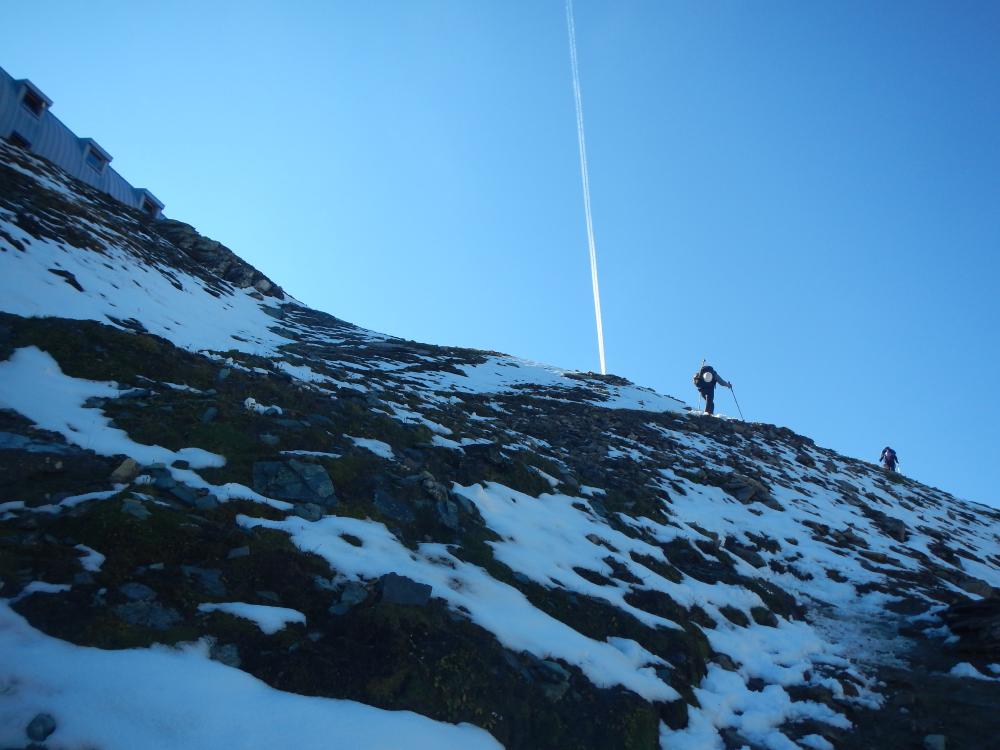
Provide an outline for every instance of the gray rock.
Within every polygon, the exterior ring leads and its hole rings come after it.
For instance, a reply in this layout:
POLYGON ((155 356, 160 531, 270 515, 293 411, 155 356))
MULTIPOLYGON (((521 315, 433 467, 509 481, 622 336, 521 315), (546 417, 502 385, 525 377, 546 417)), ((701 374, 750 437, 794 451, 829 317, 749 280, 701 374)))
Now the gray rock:
POLYGON ((213 510, 219 507, 220 503, 216 497, 210 494, 206 495, 198 496, 194 502, 194 506, 196 509, 204 511, 213 510))
POLYGON ((275 604, 281 604, 281 598, 276 592, 268 590, 260 590, 256 592, 257 596, 263 599, 271 602, 275 604))
POLYGON ((154 601, 133 601, 113 607, 113 612, 122 620, 131 625, 159 630, 166 630, 182 621, 179 613, 175 610, 164 606, 154 601))
POLYGON ((382 489, 378 489, 375 494, 374 503, 375 508, 380 511, 383 515, 403 523, 410 523, 415 520, 415 515, 410 507, 401 501, 390 495, 382 489))
POLYGON ((239 668, 241 664, 241 660, 238 648, 235 644, 213 644, 210 649, 210 658, 221 663, 234 668, 239 668))
POLYGON ((454 531, 458 531, 460 527, 459 519, 458 506, 448 498, 444 500, 440 500, 436 503, 435 508, 441 523, 448 528, 454 531))
POLYGON ((0 450, 18 450, 35 453, 51 453, 68 454, 76 451, 70 446, 35 440, 19 434, 0 431, 0 450))
POLYGON ((170 490, 177 486, 177 483, 166 469, 159 469, 151 470, 150 473, 154 479, 154 486, 160 489, 170 490))
POLYGON ((312 503, 305 503, 296 506, 293 511, 294 515, 302 518, 307 521, 314 522, 322 519, 325 515, 324 509, 319 505, 312 503))
POLYGON ((249 546, 240 546, 242 547, 233 548, 227 555, 227 559, 237 559, 243 557, 249 556, 251 553, 249 546))
POLYGON ((227 590, 223 581, 221 570, 204 568, 190 565, 182 565, 181 568, 183 574, 189 578, 193 579, 195 583, 201 590, 210 595, 216 597, 222 597, 226 595, 227 590))
POLYGON ((357 582, 348 582, 341 592, 337 603, 336 603, 329 608, 330 613, 337 616, 342 615, 357 605, 365 601, 368 596, 368 589, 363 585, 357 582))
POLYGON ((430 497, 439 502, 448 500, 449 494, 448 488, 444 485, 436 480, 430 473, 425 471, 421 475, 421 487, 430 497))
POLYGON ((253 485, 255 490, 270 497, 293 501, 314 502, 325 506, 335 495, 333 484, 325 468, 319 464, 295 460, 285 462, 271 461, 258 461, 253 466, 253 485))
POLYGON ((29 739, 35 742, 42 742, 48 738, 56 729, 57 725, 53 715, 46 713, 39 713, 30 721, 26 728, 26 733, 29 739))
POLYGON ((432 589, 430 585, 419 583, 407 577, 392 573, 388 573, 379 580, 379 587, 381 594, 381 602, 391 604, 413 606, 426 606, 430 600, 432 589))
POLYGON ((221 382, 227 379, 231 373, 231 369, 227 367, 223 367, 218 371, 217 376, 217 381, 221 382))
POLYGON ((276 435, 268 433, 261 433, 258 437, 259 441, 264 444, 272 447, 277 446, 280 442, 280 438, 276 435))
POLYGON ((115 483, 126 483, 131 481, 138 475, 140 467, 138 463, 133 458, 126 458, 115 470, 110 476, 110 480, 115 483))
POLYGON ((924 737, 923 744, 924 750, 946 750, 947 744, 947 740, 946 736, 937 734, 938 735, 928 735, 924 737))
POLYGON ((182 484, 175 484, 175 486, 169 488, 170 493, 184 504, 193 506, 200 495, 193 489, 182 484))
POLYGON ((152 514, 144 506, 142 502, 134 498, 125 498, 122 502, 121 512, 134 516, 140 520, 147 520, 152 514))
POLYGON ((119 592, 129 599, 135 601, 150 601, 156 598, 157 594, 153 589, 144 584, 136 582, 128 582, 119 586, 119 592))
POLYGON ((204 423, 209 423, 214 421, 218 414, 218 410, 215 406, 211 406, 206 409, 202 414, 199 420, 204 423))

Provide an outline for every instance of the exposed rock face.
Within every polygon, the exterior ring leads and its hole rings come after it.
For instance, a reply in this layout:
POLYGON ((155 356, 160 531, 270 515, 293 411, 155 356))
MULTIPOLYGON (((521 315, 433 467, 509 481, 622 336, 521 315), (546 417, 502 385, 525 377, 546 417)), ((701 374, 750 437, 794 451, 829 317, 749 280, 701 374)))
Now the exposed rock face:
POLYGON ((219 242, 207 238, 201 235, 190 225, 176 220, 160 219, 155 222, 154 227, 158 233, 208 270, 240 288, 252 288, 263 295, 283 299, 285 294, 280 288, 258 271, 238 257, 227 247, 219 242))
MULTIPOLYGON (((919 747, 938 734, 955 748, 1000 732, 995 710, 1000 684, 984 679, 999 660, 1000 514, 830 451, 782 427, 687 414, 681 402, 617 379, 536 366, 499 354, 391 339, 297 304, 225 248, 178 222, 153 223, 60 176, 42 162, 0 150, 16 168, 0 167, 0 276, 46 293, 0 296, 0 596, 33 628, 82 646, 121 650, 202 641, 213 658, 287 692, 338 698, 480 728, 508 748, 805 747, 919 747), (269 634, 241 618, 206 613, 198 607, 222 601, 265 612, 292 608, 307 624, 269 634), (43 388, 84 395, 57 419, 34 407, 43 388), (166 298, 234 316, 210 328, 185 309, 146 309, 166 298), (89 321, 66 315, 83 294, 89 321)), ((62 706, 26 702, 17 733, 44 707, 66 727, 62 706)))

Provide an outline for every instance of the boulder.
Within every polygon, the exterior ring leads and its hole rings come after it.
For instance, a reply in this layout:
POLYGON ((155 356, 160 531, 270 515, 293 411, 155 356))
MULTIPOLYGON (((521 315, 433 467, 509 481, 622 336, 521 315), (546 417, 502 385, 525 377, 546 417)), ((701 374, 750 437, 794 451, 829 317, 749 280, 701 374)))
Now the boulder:
POLYGON ((430 600, 432 589, 430 585, 419 583, 407 577, 392 573, 388 573, 379 580, 378 586, 381 603, 411 606, 426 606, 430 600))
POLYGON ((255 490, 267 496, 290 501, 312 502, 327 507, 336 502, 333 484, 325 468, 319 464, 295 460, 285 462, 273 461, 260 461, 253 464, 253 486, 255 490))

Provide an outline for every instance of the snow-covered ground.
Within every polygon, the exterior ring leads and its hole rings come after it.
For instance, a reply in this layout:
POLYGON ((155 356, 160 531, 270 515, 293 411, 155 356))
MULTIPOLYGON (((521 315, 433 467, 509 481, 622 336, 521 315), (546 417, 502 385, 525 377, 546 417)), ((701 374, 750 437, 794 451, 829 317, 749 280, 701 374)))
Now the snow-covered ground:
MULTIPOLYGON (((636 594, 664 595, 685 617, 697 608, 711 624, 697 625, 712 649, 685 729, 659 728, 664 749, 721 750, 726 728, 769 750, 833 747, 818 733, 793 740, 781 728, 807 719, 844 730, 851 722, 828 704, 792 698, 795 686, 824 688, 847 703, 875 708, 881 700, 868 668, 901 660, 906 647, 885 612, 904 596, 924 602, 933 617, 942 590, 975 599, 988 586, 1000 587, 1000 546, 994 514, 762 425, 734 428, 717 420, 685 416, 683 402, 631 384, 622 384, 500 355, 420 347, 310 312, 288 297, 280 302, 134 253, 134 242, 113 224, 76 226, 101 248, 100 252, 29 234, 0 206, 0 310, 17 315, 93 320, 129 330, 128 319, 184 349, 257 375, 289 377, 306 390, 329 397, 371 398, 370 410, 396 425, 420 425, 433 435, 425 448, 462 456, 476 447, 494 449, 506 459, 523 452, 563 472, 529 467, 550 491, 532 495, 488 479, 445 487, 447 498, 469 505, 491 534, 487 543, 495 560, 523 582, 608 605, 651 629, 679 630, 686 624, 636 605, 636 594), (566 404, 623 413, 572 444, 558 431, 533 429, 566 404), (654 511, 630 513, 603 507, 623 494, 618 475, 642 477, 631 489, 654 496, 654 511), (805 618, 779 614, 770 622, 758 621, 768 587, 790 594, 808 611, 805 618), (673 570, 670 551, 678 549, 708 570, 725 569, 725 578, 673 570), (565 481, 573 473, 586 474, 587 485, 565 481), (592 442, 602 450, 580 459, 592 442)), ((79 647, 45 636, 0 602, 0 743, 21 743, 24 726, 37 711, 59 709, 60 747, 400 747, 490 747, 498 745, 485 731, 352 703, 281 693, 236 669, 208 660, 206 643, 109 652, 79 647)), ((599 688, 622 687, 651 702, 680 699, 668 678, 677 666, 628 637, 592 638, 536 607, 522 591, 461 557, 453 545, 432 541, 408 545, 383 522, 344 516, 264 518, 248 512, 238 517, 239 526, 285 531, 297 548, 324 558, 342 579, 369 585, 390 572, 429 586, 456 618, 471 620, 511 651, 562 661, 599 688)), ((101 456, 129 456, 142 465, 165 464, 175 481, 223 500, 242 498, 290 512, 294 506, 237 483, 213 485, 201 473, 226 465, 227 457, 192 445, 178 450, 136 442, 87 399, 119 399, 125 385, 73 378, 42 348, 24 345, 0 363, 0 407, 101 456)), ((270 635, 307 620, 300 610, 218 600, 199 607, 247 619, 270 635)), ((85 502, 103 502, 127 488, 122 485, 29 509, 21 498, 0 495, 0 521, 31 513, 58 514, 85 502)), ((373 435, 337 433, 344 449, 361 448, 399 467, 406 450, 373 435)), ((38 188, 88 204, 56 174, 39 166, 38 188)), ((82 570, 98 574, 109 552, 80 545, 82 570)), ((303 459, 338 459, 327 444, 279 451, 303 459)), ((64 593, 71 584, 36 581, 19 596, 64 593)), ((282 410, 247 397, 243 408, 262 417, 281 416, 282 410)), ((957 664, 951 674, 994 680, 968 664, 957 664)), ((163 381, 173 393, 203 396, 199 388, 163 381)))

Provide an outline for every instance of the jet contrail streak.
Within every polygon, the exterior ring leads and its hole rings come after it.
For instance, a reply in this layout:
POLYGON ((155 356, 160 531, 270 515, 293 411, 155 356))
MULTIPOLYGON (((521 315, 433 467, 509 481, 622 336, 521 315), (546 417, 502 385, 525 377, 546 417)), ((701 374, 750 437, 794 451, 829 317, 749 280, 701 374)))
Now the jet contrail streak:
POLYGON ((581 175, 593 290, 600 365, 601 374, 606 374, 602 318, 601 313, 595 241, 592 220, 589 179, 586 151, 584 126, 577 54, 574 17, 572 0, 566 0, 566 9, 573 85, 575 100, 581 175))

